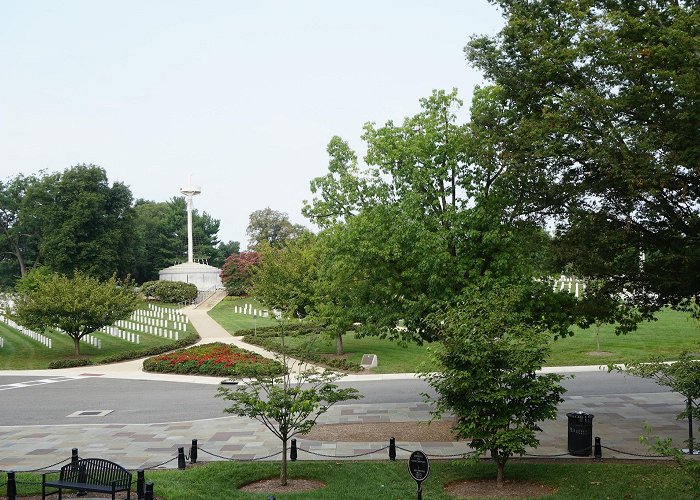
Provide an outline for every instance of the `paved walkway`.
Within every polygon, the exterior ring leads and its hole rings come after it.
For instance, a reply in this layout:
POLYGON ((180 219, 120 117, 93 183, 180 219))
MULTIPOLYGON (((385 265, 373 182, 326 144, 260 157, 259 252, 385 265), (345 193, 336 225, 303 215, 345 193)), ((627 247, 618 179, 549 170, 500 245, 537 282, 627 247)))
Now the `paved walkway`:
MULTIPOLYGON (((142 424, 0 426, 0 470, 28 470, 51 465, 68 458, 72 448, 78 448, 81 456, 97 456, 110 459, 130 469, 155 466, 167 462, 161 467, 172 468, 177 466, 176 454, 178 446, 188 450, 192 439, 198 439, 200 460, 218 460, 222 457, 235 457, 239 459, 259 459, 280 451, 280 443, 262 424, 247 418, 231 416, 205 420, 142 424)), ((673 392, 623 396, 569 397, 560 405, 557 420, 542 423, 541 445, 533 454, 553 456, 567 453, 567 412, 583 410, 594 415, 594 434, 601 437, 603 445, 619 451, 603 450, 603 457, 633 458, 623 452, 645 455, 649 452, 638 442, 645 423, 651 425, 655 433, 681 441, 687 437, 687 424, 674 418, 682 409, 685 401, 673 392)), ((334 407, 319 419, 319 424, 397 422, 428 422, 430 407, 424 403, 370 405, 358 403, 334 407)), ((201 384, 219 384, 222 378, 145 373, 142 369, 142 359, 118 364, 60 370, 2 371, 0 375, 26 376, 99 374, 104 378, 144 380, 161 380, 201 384)), ((202 343, 220 341, 234 344, 267 356, 274 355, 230 335, 208 316, 205 309, 191 308, 186 312, 202 338, 202 343)), ((338 443, 324 443, 299 439, 300 448, 332 457, 336 460, 384 448, 390 436, 382 442, 349 442, 340 437, 338 443)), ((465 442, 424 442, 417 436, 415 441, 396 443, 407 450, 421 449, 430 455, 455 455, 469 450, 465 442)), ((414 377, 410 374, 393 375, 349 375, 346 381, 379 379, 386 380, 414 377)), ((387 450, 362 456, 362 459, 387 459, 387 450)), ((327 458, 300 451, 299 460, 313 460, 327 458)), ((598 367, 569 367, 566 372, 589 371, 598 367)), ((409 452, 399 450, 398 458, 407 458, 409 452)))

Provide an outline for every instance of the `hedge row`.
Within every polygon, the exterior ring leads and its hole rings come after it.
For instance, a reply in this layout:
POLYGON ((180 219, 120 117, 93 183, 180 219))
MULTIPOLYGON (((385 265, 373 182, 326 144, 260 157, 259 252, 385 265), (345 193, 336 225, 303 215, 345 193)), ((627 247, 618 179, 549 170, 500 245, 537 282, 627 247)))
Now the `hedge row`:
POLYGON ((92 360, 87 358, 73 359, 66 359, 56 360, 49 363, 48 368, 53 369, 87 366, 98 364, 106 364, 135 359, 162 354, 166 352, 187 347, 195 343, 199 340, 199 336, 195 334, 189 334, 184 337, 176 341, 152 347, 147 349, 122 351, 98 361, 97 363, 92 360))
POLYGON ((143 283, 141 287, 141 292, 148 298, 152 298, 167 303, 173 303, 188 302, 197 298, 197 288, 194 284, 177 281, 159 281, 151 281, 143 283))
MULTIPOLYGON (((330 358, 323 354, 313 352, 303 348, 285 346, 285 350, 287 355, 304 361, 328 366, 343 371, 360 371, 360 366, 354 364, 345 359, 330 358)), ((244 342, 259 346, 271 351, 278 352, 281 350, 281 344, 277 339, 280 335, 282 330, 277 326, 258 328, 256 333, 254 329, 247 329, 236 331, 237 335, 242 335, 244 342)), ((321 325, 312 323, 298 323, 300 324, 285 325, 284 332, 285 336, 290 337, 297 337, 322 333, 325 331, 325 325, 321 325)))

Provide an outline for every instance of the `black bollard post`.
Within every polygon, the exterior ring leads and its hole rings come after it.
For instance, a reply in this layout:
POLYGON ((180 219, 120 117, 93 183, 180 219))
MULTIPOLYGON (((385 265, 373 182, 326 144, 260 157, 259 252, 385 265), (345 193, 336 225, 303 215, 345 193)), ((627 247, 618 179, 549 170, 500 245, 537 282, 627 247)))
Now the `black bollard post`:
POLYGON ((73 448, 71 454, 71 464, 75 467, 79 459, 78 450, 78 448, 73 448))
POLYGON ((693 423, 692 414, 692 404, 693 402, 691 398, 688 398, 687 403, 687 408, 689 428, 689 438, 688 443, 689 449, 689 453, 691 456, 694 455, 693 423))
POLYGON ((149 481, 145 485, 145 495, 144 500, 152 500, 155 498, 153 497, 154 491, 154 483, 149 481))
POLYGON ((136 488, 137 500, 143 500, 145 493, 145 474, 144 469, 137 469, 137 479, 136 488))
POLYGON ((595 437, 594 452, 594 459, 598 461, 602 459, 602 450, 601 441, 600 437, 595 437))
POLYGON ((190 463, 194 465, 197 461, 198 447, 198 440, 196 439, 192 439, 192 442, 190 452, 190 463))
POLYGON ((184 470, 186 467, 185 456, 184 451, 184 447, 179 447, 178 450, 178 469, 184 470))
POLYGON ((8 500, 16 500, 16 485, 15 472, 11 471, 7 471, 7 496, 8 500))
POLYGON ((296 461, 297 459, 297 443, 296 439, 292 439, 291 441, 290 456, 290 460, 292 461, 296 461))
POLYGON ((395 438, 391 436, 389 446, 389 457, 390 461, 395 461, 396 459, 396 449, 395 438))

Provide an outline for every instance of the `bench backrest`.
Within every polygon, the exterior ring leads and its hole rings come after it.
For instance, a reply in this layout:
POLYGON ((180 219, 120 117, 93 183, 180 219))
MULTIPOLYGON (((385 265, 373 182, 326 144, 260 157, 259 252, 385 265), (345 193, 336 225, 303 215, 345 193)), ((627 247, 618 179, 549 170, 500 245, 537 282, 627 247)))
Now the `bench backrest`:
POLYGON ((132 479, 132 475, 129 471, 117 464, 108 460, 96 458, 85 458, 76 461, 62 467, 60 471, 60 479, 63 481, 96 485, 105 485, 109 486, 116 481, 116 488, 126 488, 130 486, 132 479))

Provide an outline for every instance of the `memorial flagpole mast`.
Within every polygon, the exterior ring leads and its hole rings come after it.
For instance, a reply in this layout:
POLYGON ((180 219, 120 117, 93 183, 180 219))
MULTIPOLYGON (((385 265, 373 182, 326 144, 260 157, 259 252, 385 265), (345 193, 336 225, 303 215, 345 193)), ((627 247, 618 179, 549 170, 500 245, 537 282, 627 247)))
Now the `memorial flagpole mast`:
POLYGON ((193 227, 192 218, 193 200, 193 196, 201 193, 201 187, 197 186, 192 186, 191 175, 189 177, 188 186, 180 189, 181 194, 185 195, 187 199, 187 220, 188 242, 188 263, 193 263, 193 227))

